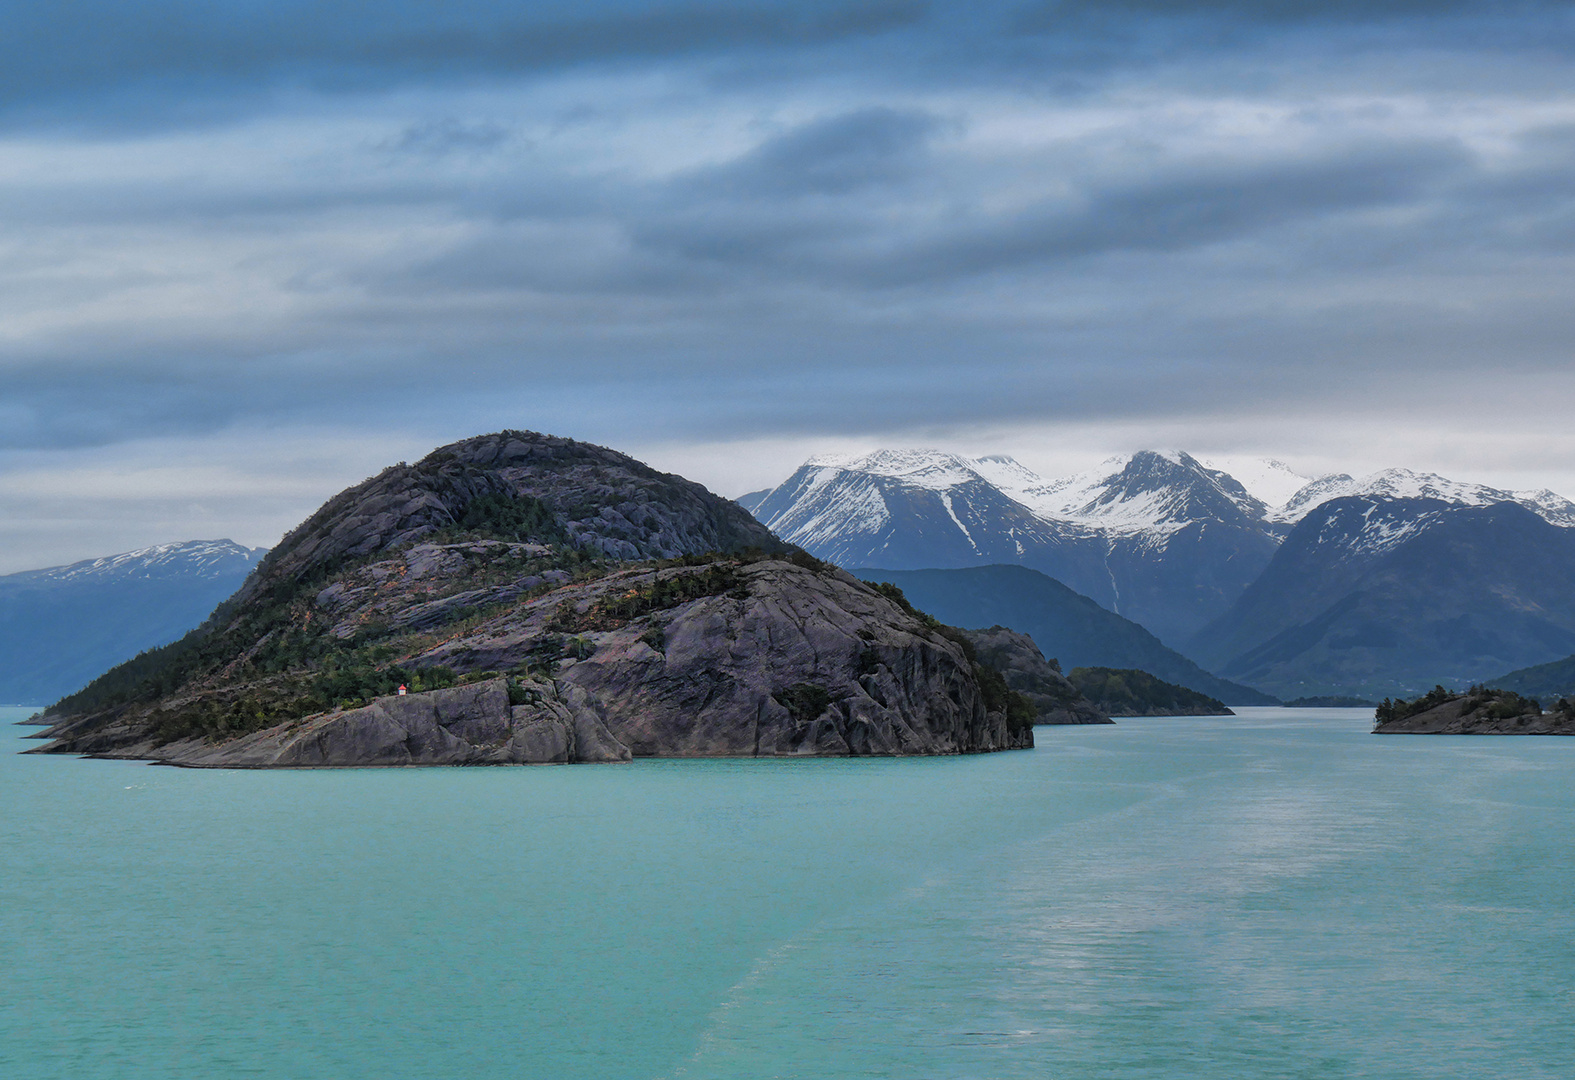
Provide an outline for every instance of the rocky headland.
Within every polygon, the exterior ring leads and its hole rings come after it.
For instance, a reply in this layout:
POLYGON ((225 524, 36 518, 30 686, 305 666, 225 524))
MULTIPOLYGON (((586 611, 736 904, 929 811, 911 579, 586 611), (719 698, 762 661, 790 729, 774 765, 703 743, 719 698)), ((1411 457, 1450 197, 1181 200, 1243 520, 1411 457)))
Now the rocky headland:
POLYGON ((1504 689, 1474 687, 1462 694, 1436 687, 1432 692, 1412 701, 1387 699, 1376 708, 1374 733, 1388 734, 1511 735, 1575 735, 1575 705, 1562 697, 1553 710, 1544 711, 1538 701, 1504 689))
POLYGON ((732 502, 605 448, 528 432, 503 432, 446 446, 413 465, 399 464, 334 498, 275 547, 236 595, 188 638, 122 665, 47 710, 44 752, 144 759, 191 766, 274 767, 623 761, 636 756, 741 756, 953 754, 1031 747, 1035 708, 977 656, 967 638, 890 595, 783 543, 732 502))
POLYGON ((1057 660, 1046 658, 1030 636, 998 625, 983 629, 964 631, 972 645, 980 662, 1001 673, 1008 687, 1024 696, 1035 707, 1038 724, 1106 724, 1114 722, 1089 701, 1064 675, 1057 660))

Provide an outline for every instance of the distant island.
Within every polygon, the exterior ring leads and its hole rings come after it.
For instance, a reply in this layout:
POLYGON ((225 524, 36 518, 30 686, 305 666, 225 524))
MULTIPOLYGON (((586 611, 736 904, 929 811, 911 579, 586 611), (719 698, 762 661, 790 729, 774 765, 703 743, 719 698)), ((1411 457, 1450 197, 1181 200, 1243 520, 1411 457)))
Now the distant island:
POLYGON ((1374 708, 1378 703, 1361 697, 1339 695, 1316 695, 1295 698, 1284 702, 1285 707, 1296 708, 1374 708))
POLYGON ((1067 674, 1071 684, 1098 709, 1113 717, 1126 716, 1134 717, 1234 715, 1233 711, 1217 699, 1182 686, 1169 683, 1141 670, 1100 667, 1077 667, 1067 674))
POLYGON ((413 465, 400 463, 332 499, 270 551, 236 594, 192 634, 120 665, 46 710, 43 752, 144 759, 191 766, 271 767, 627 761, 638 756, 842 756, 970 753, 1032 747, 1037 707, 980 659, 969 636, 911 607, 893 587, 882 591, 781 541, 740 507, 681 477, 665 474, 609 449, 533 432, 507 431, 445 446, 413 465))
POLYGON ((1561 697, 1552 710, 1545 712, 1538 701, 1510 690, 1475 686, 1462 693, 1436 686, 1432 691, 1411 701, 1386 699, 1376 707, 1374 733, 1385 734, 1546 735, 1575 735, 1575 704, 1561 697))

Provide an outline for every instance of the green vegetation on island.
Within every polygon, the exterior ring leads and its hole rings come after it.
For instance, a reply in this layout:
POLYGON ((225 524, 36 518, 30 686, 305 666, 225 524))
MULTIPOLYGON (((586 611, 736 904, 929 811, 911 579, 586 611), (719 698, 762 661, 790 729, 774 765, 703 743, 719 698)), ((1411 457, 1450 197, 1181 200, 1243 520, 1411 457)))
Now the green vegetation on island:
POLYGON ((1385 698, 1375 709, 1374 733, 1423 734, 1575 734, 1575 703, 1562 696, 1547 713, 1539 701, 1512 690, 1476 685, 1461 693, 1438 685, 1426 694, 1410 700, 1385 698))
POLYGON ((1095 707, 1111 716, 1176 716, 1235 715, 1232 711, 1217 699, 1182 686, 1166 682, 1142 670, 1099 667, 1077 667, 1067 674, 1068 679, 1095 707))
POLYGON ((1558 660, 1520 669, 1491 680, 1491 685, 1548 700, 1564 696, 1575 696, 1575 655, 1558 660))

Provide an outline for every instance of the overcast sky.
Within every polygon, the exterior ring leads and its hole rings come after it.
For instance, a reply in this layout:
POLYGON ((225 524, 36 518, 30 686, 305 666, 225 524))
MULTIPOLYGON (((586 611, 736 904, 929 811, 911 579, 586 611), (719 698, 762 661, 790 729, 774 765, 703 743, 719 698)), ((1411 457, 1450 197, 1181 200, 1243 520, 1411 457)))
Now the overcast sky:
POLYGON ((898 445, 1010 454, 1051 475, 1141 447, 1279 457, 1306 474, 1402 466, 1575 496, 1575 15, 1570 4, 1385 0, 1133 0, 943 3, 914 0, 533 3, 192 2, 5 2, 0 69, 0 573, 174 540, 218 536, 267 545, 342 486, 450 440, 503 427, 535 428, 610 445, 734 495, 780 481, 808 454, 898 445))

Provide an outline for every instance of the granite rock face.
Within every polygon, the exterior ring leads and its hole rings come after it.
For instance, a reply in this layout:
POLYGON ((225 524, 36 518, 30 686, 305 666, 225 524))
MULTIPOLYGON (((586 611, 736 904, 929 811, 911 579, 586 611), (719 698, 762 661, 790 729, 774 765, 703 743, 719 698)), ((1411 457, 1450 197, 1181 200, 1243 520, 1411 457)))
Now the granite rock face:
POLYGON ((415 694, 384 696, 364 707, 310 716, 222 743, 188 740, 159 746, 143 743, 105 750, 96 756, 146 758, 192 767, 310 767, 526 764, 629 761, 631 752, 612 735, 588 695, 577 687, 544 680, 533 681, 524 687, 525 704, 511 705, 507 680, 495 678, 470 685, 415 694))
POLYGON ((987 711, 970 663, 958 645, 923 625, 916 617, 845 572, 770 559, 736 566, 721 591, 623 619, 616 614, 618 603, 631 595, 646 596, 659 586, 678 593, 684 580, 715 574, 710 566, 631 570, 573 590, 560 590, 432 651, 421 660, 459 670, 508 668, 527 662, 552 637, 552 626, 566 627, 574 646, 588 655, 559 660, 558 679, 586 689, 599 705, 613 734, 638 756, 876 755, 965 753, 1032 746, 1032 730, 1010 731, 1003 713, 987 711))
POLYGON ((960 646, 846 572, 768 559, 718 568, 713 565, 631 569, 540 595, 435 646, 415 660, 417 667, 441 667, 461 673, 548 666, 553 674, 514 681, 513 694, 533 703, 509 708, 510 679, 500 677, 453 689, 380 698, 365 707, 308 716, 230 740, 158 743, 142 734, 158 717, 81 730, 76 721, 61 722, 44 734, 58 741, 46 750, 158 760, 192 766, 276 767, 342 765, 481 764, 627 760, 631 756, 845 756, 973 753, 1033 746, 1032 728, 1012 729, 1004 712, 988 710, 971 663, 960 646), (685 579, 727 589, 624 617, 620 607, 661 588, 685 596, 685 579))
POLYGON ((757 548, 782 552, 788 547, 737 505, 686 479, 659 471, 614 450, 561 437, 523 431, 505 431, 444 446, 413 465, 400 463, 334 497, 275 547, 236 597, 241 603, 263 592, 273 581, 297 579, 315 570, 415 542, 460 523, 467 507, 485 496, 527 496, 540 500, 552 511, 562 532, 579 548, 616 559, 672 558, 691 553, 757 548))
POLYGON ((1028 698, 1038 713, 1037 724, 1103 724, 1114 722, 1090 702, 1063 674, 1057 660, 1047 660, 1030 636, 1001 626, 993 626, 986 629, 964 631, 973 645, 979 660, 1001 672, 1008 686, 1028 698))
POLYGON ((720 595, 689 604, 660 621, 661 649, 654 648, 630 628, 602 639, 595 653, 562 676, 592 692, 605 708, 611 730, 638 755, 725 756, 948 754, 1032 746, 1032 731, 1009 732, 1004 713, 986 711, 968 660, 956 644, 925 629, 900 608, 841 571, 821 573, 774 560, 745 568, 741 596, 720 595))

